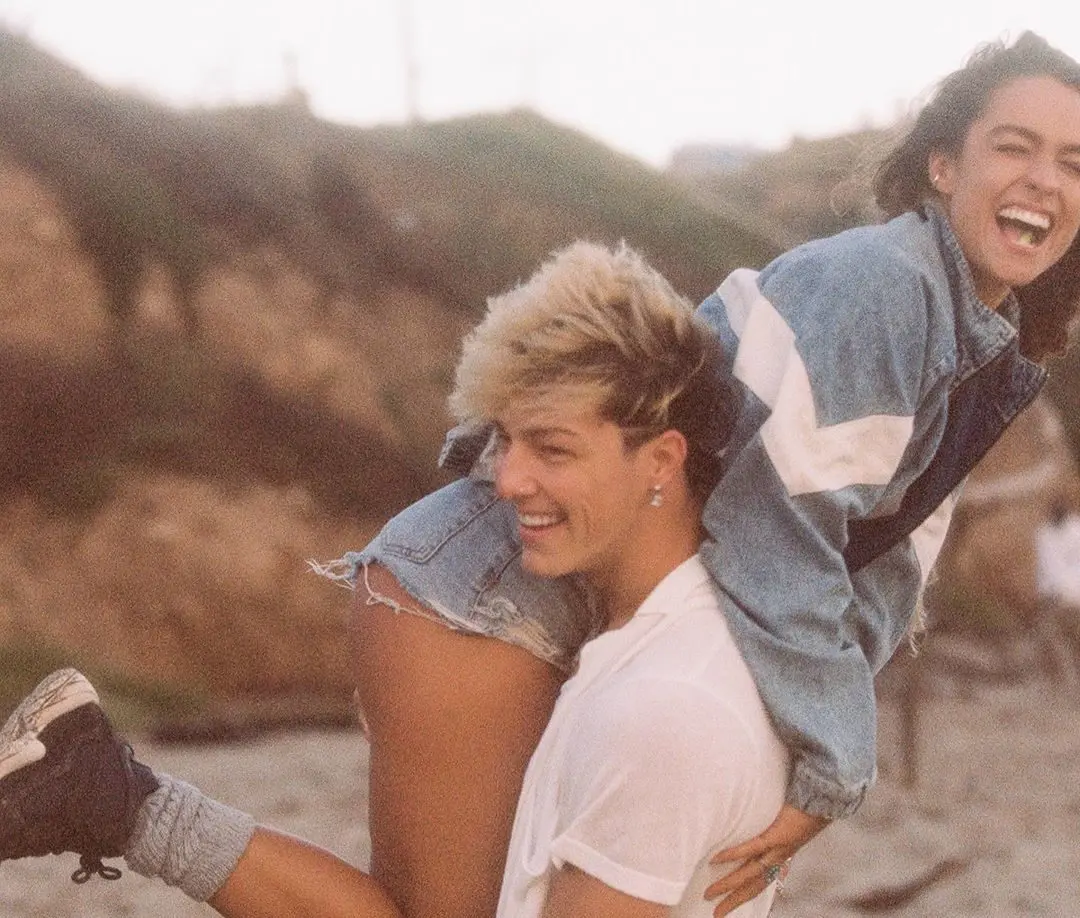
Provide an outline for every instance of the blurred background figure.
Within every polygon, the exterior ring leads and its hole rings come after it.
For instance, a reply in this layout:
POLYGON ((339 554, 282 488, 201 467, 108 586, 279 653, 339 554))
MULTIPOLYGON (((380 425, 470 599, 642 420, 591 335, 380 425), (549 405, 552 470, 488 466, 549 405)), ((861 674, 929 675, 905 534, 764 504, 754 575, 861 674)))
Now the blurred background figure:
POLYGON ((1035 533, 1036 582, 1039 607, 1036 626, 1041 634, 1048 656, 1048 663, 1055 681, 1071 695, 1080 684, 1077 662, 1077 638, 1080 634, 1080 514, 1060 498, 1051 506, 1048 517, 1035 533))

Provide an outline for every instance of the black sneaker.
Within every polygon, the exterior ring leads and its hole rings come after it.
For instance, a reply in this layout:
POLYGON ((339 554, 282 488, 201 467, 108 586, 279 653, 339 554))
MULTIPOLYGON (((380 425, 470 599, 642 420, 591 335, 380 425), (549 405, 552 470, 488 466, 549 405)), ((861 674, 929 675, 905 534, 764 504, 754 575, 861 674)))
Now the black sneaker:
POLYGON ((79 884, 96 874, 107 880, 119 878, 120 870, 102 864, 102 858, 122 856, 133 829, 138 808, 159 783, 149 768, 134 760, 132 749, 114 730, 99 704, 97 693, 85 677, 71 668, 48 675, 21 703, 0 731, 0 861, 67 852, 80 854, 80 866, 71 877, 79 884))

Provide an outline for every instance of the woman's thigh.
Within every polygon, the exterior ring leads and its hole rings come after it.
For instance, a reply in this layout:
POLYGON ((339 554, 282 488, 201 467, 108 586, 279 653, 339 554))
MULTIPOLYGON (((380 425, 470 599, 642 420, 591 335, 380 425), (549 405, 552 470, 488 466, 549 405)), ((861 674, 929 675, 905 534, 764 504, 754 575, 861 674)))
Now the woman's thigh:
MULTIPOLYGON (((562 678, 555 668, 518 646, 493 638, 460 633, 426 617, 398 611, 383 603, 372 604, 362 583, 350 618, 358 698, 368 725, 371 753, 369 820, 372 839, 372 872, 410 918, 435 915, 445 918, 490 918, 495 912, 512 821, 525 767, 547 722, 562 678)), ((371 591, 406 609, 418 605, 385 568, 372 564, 366 573, 371 591)))

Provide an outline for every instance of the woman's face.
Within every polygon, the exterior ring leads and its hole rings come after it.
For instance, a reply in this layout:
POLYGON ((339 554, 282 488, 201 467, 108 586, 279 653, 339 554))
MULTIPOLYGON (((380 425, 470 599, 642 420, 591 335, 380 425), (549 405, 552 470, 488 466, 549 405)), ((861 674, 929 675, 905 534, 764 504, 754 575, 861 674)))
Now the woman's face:
POLYGON ((641 515, 650 511, 649 500, 657 475, 648 448, 626 449, 621 427, 600 417, 594 409, 577 410, 548 402, 511 407, 496 420, 501 442, 496 457, 496 487, 500 497, 512 502, 517 512, 523 567, 537 575, 551 577, 572 573, 590 574, 606 580, 616 577, 639 549, 641 515))
POLYGON ((970 126, 959 154, 932 153, 929 162, 931 181, 943 199, 950 221, 970 266, 980 300, 995 309, 1012 288, 1029 283, 1063 256, 1080 228, 1080 91, 1049 77, 1023 77, 1002 85, 991 95, 984 111, 970 126))

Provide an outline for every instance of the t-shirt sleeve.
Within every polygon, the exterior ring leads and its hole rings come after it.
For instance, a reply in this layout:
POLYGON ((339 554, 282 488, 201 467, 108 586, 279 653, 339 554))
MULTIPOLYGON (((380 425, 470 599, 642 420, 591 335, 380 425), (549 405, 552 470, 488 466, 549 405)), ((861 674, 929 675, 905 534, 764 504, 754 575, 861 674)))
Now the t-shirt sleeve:
POLYGON ((559 829, 550 849, 557 868, 569 863, 627 895, 667 905, 678 904, 700 860, 710 850, 730 843, 723 828, 737 825, 739 814, 751 798, 760 771, 754 738, 737 713, 714 696, 689 683, 642 683, 640 693, 610 692, 600 704, 591 705, 574 726, 577 739, 571 743, 560 771, 559 829))

